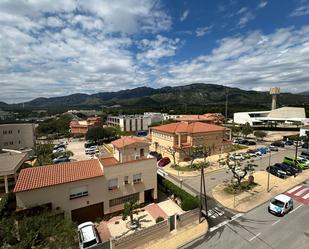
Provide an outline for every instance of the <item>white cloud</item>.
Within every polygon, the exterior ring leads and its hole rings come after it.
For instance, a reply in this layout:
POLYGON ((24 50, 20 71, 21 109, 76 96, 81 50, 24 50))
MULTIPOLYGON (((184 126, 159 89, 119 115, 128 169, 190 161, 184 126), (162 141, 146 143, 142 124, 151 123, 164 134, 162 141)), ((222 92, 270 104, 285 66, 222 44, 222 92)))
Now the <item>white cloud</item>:
POLYGON ((258 8, 263 8, 269 3, 266 1, 262 1, 258 6, 258 8))
POLYGON ((182 22, 187 19, 187 18, 189 14, 189 10, 185 10, 180 18, 181 23, 182 22))
POLYGON ((209 26, 201 27, 197 28, 195 32, 197 37, 200 37, 205 35, 211 32, 211 31, 213 27, 213 25, 209 26))
POLYGON ((237 14, 241 14, 247 11, 247 7, 242 7, 237 13, 237 14))
POLYGON ((293 10, 291 14, 289 15, 292 16, 301 16, 308 15, 309 13, 309 4, 301 6, 300 6, 293 10))
POLYGON ((307 73, 309 69, 309 26, 305 26, 300 29, 289 28, 285 29, 280 29, 271 34, 265 35, 258 31, 252 32, 246 35, 233 37, 227 37, 219 41, 217 47, 211 53, 188 60, 177 63, 171 63, 164 72, 160 72, 160 78, 157 83, 162 86, 172 86, 188 84, 199 82, 215 84, 220 84, 247 89, 268 89, 273 86, 279 86, 284 91, 298 92, 308 90, 309 77, 307 73))
POLYGON ((238 24, 241 28, 245 26, 246 26, 246 24, 250 21, 255 19, 255 14, 254 16, 251 12, 247 12, 241 17, 240 18, 238 24))

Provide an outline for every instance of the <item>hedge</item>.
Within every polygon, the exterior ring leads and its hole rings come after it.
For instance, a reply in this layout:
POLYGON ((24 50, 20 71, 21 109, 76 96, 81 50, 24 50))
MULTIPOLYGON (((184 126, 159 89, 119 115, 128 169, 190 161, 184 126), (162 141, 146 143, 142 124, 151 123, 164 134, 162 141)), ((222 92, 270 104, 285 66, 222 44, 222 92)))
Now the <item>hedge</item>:
POLYGON ((197 197, 194 197, 188 193, 171 182, 165 179, 162 180, 162 184, 172 195, 173 193, 175 197, 179 197, 181 201, 181 208, 185 211, 191 210, 197 208, 199 205, 199 201, 197 197))

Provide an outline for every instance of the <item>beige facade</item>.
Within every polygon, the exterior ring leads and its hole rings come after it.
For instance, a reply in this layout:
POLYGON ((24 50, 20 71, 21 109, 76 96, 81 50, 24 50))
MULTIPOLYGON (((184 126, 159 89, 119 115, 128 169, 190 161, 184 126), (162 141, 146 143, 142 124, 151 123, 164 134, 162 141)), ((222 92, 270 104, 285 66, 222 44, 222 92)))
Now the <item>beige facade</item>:
POLYGON ((136 194, 139 203, 144 203, 150 194, 153 201, 157 199, 156 160, 153 158, 145 159, 111 165, 104 165, 104 159, 102 160, 103 172, 103 176, 55 185, 47 187, 19 192, 16 192, 17 208, 26 208, 51 203, 53 208, 59 208, 64 211, 67 216, 72 218, 72 211, 82 208, 86 208, 94 204, 103 203, 104 215, 118 211, 123 209, 124 203, 128 201, 130 196, 136 194), (75 193, 74 190, 82 189, 83 194, 75 193), (79 197, 71 198, 73 193, 79 197))
POLYGON ((120 162, 126 162, 135 160, 140 159, 146 158, 149 153, 149 145, 145 146, 145 143, 136 143, 124 147, 122 148, 118 148, 114 146, 113 147, 113 154, 116 159, 120 162))
POLYGON ((4 125, 0 125, 0 148, 18 150, 22 148, 33 148, 35 144, 35 128, 34 124, 2 124, 4 125))
POLYGON ((162 156, 166 156, 171 159, 172 157, 168 150, 176 150, 175 156, 177 162, 183 161, 189 159, 190 151, 194 147, 199 146, 203 146, 208 149, 209 149, 211 154, 216 154, 227 151, 230 149, 231 144, 228 140, 229 136, 229 131, 216 131, 204 133, 171 133, 160 131, 155 130, 151 130, 151 144, 150 151, 156 151, 162 154, 162 156))

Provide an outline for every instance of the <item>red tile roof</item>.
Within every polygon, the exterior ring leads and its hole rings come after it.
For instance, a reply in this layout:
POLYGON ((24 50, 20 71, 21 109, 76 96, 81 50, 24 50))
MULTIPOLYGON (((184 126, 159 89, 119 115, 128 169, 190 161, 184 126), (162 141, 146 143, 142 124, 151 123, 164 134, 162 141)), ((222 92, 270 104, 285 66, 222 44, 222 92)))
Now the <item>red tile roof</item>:
POLYGON ((88 160, 51 165, 34 167, 21 170, 16 184, 13 192, 19 192, 51 186, 76 181, 92 178, 96 177, 103 176, 103 172, 99 160, 91 159, 93 160, 88 160))
POLYGON ((107 166, 111 166, 118 165, 120 162, 113 157, 109 157, 105 158, 101 158, 99 159, 103 166, 103 167, 107 166))
POLYGON ((224 127, 212 124, 205 123, 199 122, 194 122, 190 123, 186 122, 181 122, 177 123, 173 123, 155 127, 151 127, 151 130, 164 132, 169 133, 203 133, 220 131, 224 131, 225 129, 224 127))
POLYGON ((117 148, 122 148, 136 143, 140 143, 149 144, 144 138, 134 137, 129 136, 125 136, 121 138, 111 142, 117 148))

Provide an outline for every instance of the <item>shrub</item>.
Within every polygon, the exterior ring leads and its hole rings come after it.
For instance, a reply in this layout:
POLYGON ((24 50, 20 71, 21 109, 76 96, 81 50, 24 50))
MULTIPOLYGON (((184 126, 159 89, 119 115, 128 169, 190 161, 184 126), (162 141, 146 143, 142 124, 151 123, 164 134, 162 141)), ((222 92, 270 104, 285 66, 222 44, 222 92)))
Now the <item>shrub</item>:
POLYGON ((170 194, 174 194, 175 197, 179 197, 181 200, 181 208, 185 211, 191 210, 196 208, 199 206, 199 202, 198 198, 194 197, 188 193, 171 182, 163 178, 162 183, 165 188, 170 194))
POLYGON ((156 218, 156 223, 158 223, 164 221, 164 218, 160 216, 156 218))
POLYGON ((16 207, 16 203, 15 194, 11 192, 10 193, 4 194, 0 201, 0 218, 10 215, 10 213, 14 211, 16 207))

